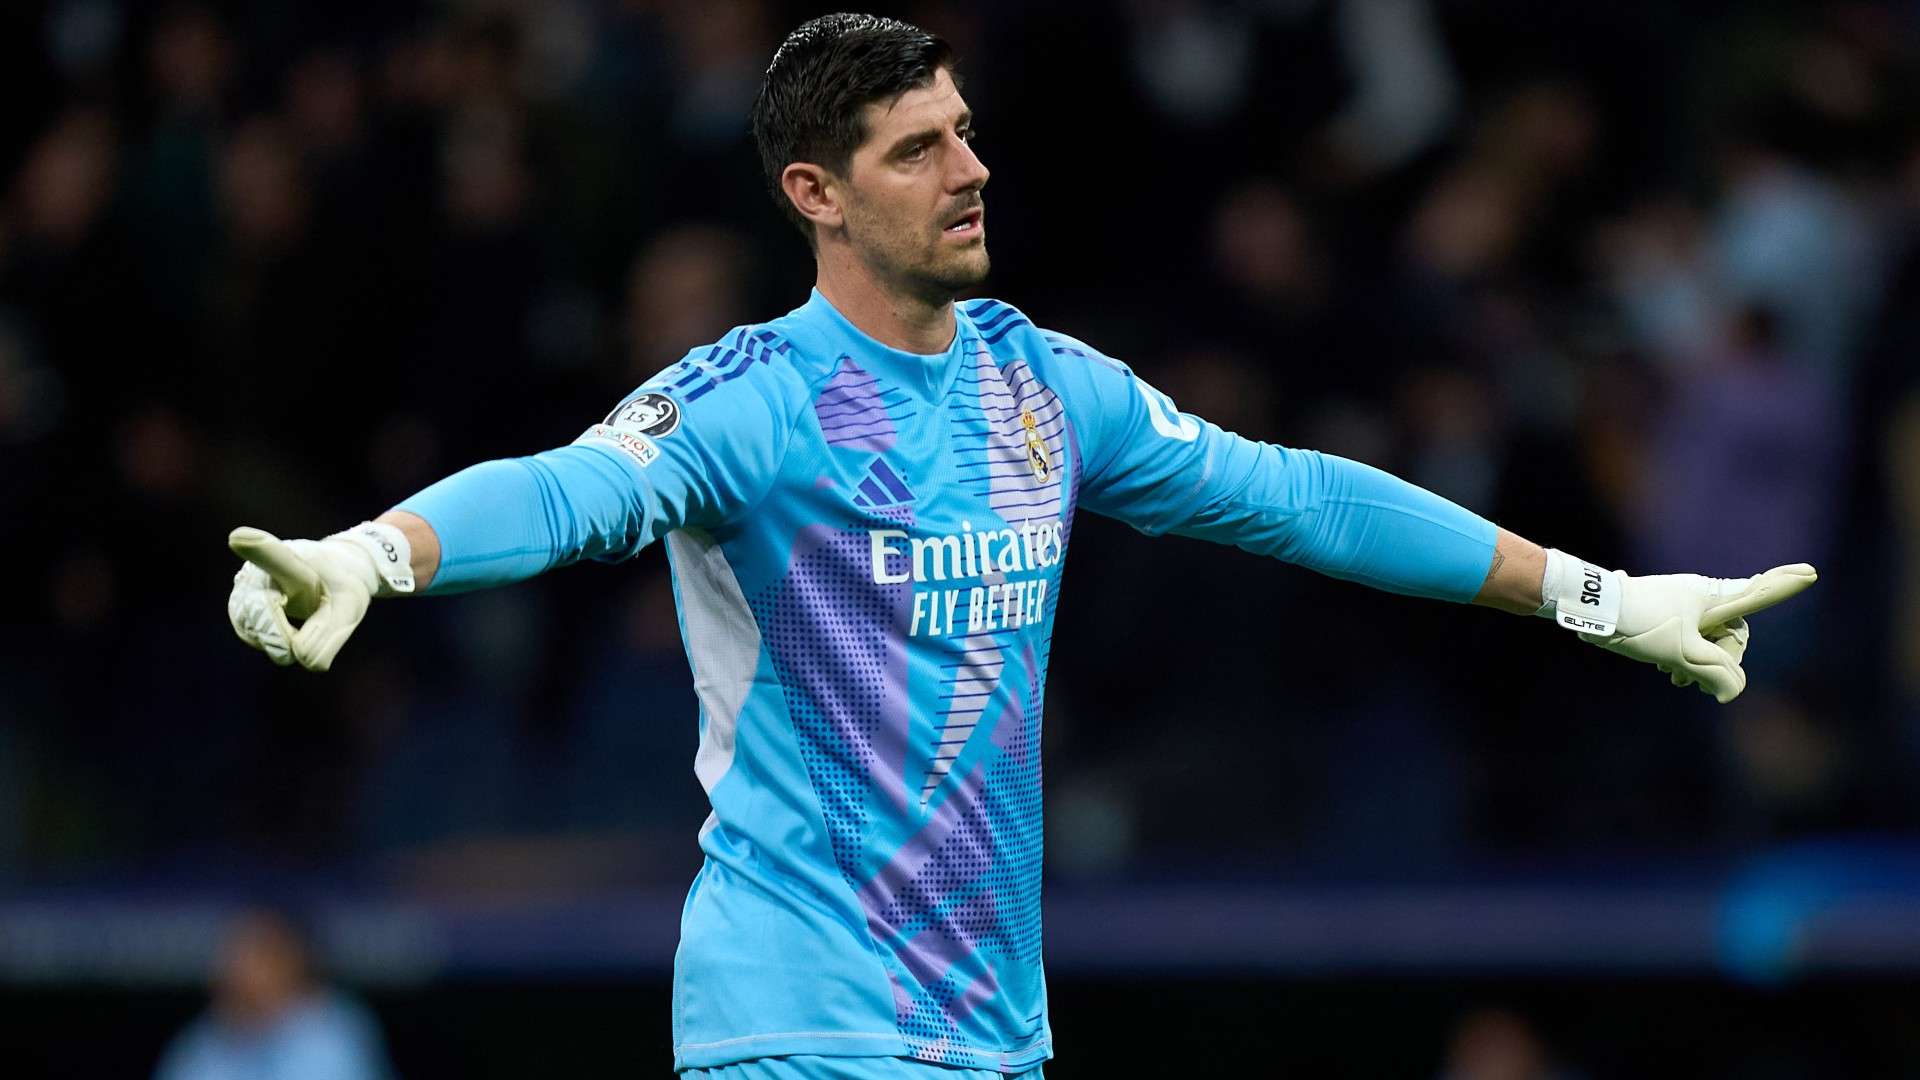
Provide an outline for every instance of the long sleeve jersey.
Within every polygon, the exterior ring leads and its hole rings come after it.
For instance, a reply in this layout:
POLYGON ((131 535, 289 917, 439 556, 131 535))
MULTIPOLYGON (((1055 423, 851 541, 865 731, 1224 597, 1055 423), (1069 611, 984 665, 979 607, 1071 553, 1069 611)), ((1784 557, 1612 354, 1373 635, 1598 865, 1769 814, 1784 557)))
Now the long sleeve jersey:
MULTIPOLYGON (((675 969, 673 1035, 677 1069, 779 1055, 899 1056, 1017 1073, 1052 1056, 1041 955, 1041 712, 1054 617, 1076 509, 1111 515, 1144 531, 1207 538, 1392 591, 1464 602, 1480 588, 1493 557, 1494 526, 1439 497, 1357 462, 1246 440, 1186 413, 1120 363, 991 299, 957 304, 954 342, 937 356, 901 352, 867 337, 816 291, 805 305, 772 322, 738 328, 651 378, 567 448, 466 469, 403 503, 436 529, 443 551, 432 593, 503 584, 582 558, 619 561, 664 538, 700 713, 695 769, 713 808, 698 837, 706 859, 685 905, 675 969)), ((633 723, 673 722, 637 709, 633 723)))

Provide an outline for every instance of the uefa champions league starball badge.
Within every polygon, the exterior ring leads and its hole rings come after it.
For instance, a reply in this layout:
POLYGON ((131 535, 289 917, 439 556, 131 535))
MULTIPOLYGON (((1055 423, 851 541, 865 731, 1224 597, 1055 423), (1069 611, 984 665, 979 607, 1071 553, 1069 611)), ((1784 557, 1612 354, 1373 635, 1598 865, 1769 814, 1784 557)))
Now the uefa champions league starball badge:
POLYGON ((1050 476, 1051 464, 1046 443, 1039 433, 1037 419, 1030 408, 1022 408, 1021 421, 1024 428, 1028 460, 1038 483, 1046 483, 1050 476))

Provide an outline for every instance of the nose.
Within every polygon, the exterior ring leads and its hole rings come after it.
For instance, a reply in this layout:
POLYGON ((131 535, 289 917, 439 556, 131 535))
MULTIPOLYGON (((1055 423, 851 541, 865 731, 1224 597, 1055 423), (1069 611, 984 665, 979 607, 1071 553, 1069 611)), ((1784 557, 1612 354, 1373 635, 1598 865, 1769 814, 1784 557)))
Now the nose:
POLYGON ((985 185, 991 173, 975 153, 967 140, 955 138, 959 151, 950 159, 954 162, 953 174, 950 178, 951 190, 955 192, 977 191, 985 185))

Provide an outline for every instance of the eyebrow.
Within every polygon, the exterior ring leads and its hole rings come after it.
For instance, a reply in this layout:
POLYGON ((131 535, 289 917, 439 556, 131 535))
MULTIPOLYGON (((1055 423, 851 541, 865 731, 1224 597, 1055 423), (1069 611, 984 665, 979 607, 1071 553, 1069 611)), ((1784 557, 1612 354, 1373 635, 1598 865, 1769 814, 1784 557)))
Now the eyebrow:
MULTIPOLYGON (((943 129, 937 126, 923 129, 903 136, 895 141, 888 151, 888 157, 897 157, 919 144, 930 141, 938 137, 943 129)), ((965 110, 956 118, 953 125, 957 128, 964 128, 970 126, 973 116, 971 110, 965 110)))

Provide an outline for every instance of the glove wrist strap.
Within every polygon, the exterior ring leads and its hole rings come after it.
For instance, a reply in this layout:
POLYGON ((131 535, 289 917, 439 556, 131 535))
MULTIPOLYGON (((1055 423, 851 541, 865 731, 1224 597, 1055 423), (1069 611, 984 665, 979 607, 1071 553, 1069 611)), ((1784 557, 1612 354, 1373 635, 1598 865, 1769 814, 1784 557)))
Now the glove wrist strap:
POLYGON ((325 538, 330 541, 343 541, 352 544, 368 553, 379 580, 376 596, 383 597, 411 594, 415 589, 415 580, 411 565, 411 547, 405 535, 399 528, 385 523, 368 521, 325 538))
POLYGON ((1542 585, 1543 605, 1536 614, 1554 619, 1557 625, 1583 634, 1609 636, 1616 632, 1626 577, 1619 572, 1605 569, 1549 547, 1542 585))

